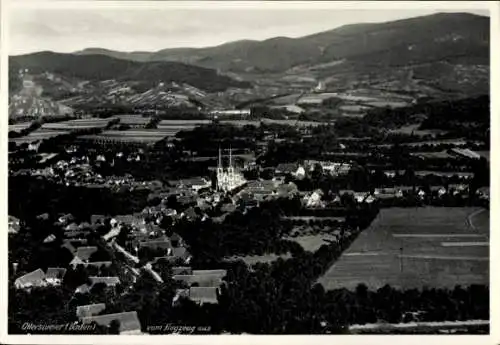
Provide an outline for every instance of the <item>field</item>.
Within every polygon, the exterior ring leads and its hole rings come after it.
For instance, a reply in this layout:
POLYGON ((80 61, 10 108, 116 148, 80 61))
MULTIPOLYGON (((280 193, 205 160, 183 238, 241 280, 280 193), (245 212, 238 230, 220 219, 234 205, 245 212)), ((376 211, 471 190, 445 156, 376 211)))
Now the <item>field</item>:
POLYGON ((269 254, 261 255, 235 256, 228 258, 226 258, 225 261, 232 261, 243 260, 246 264, 250 266, 255 264, 258 263, 269 263, 281 258, 284 260, 291 258, 291 257, 290 253, 286 254, 277 255, 273 253, 269 254))
POLYGON ((32 132, 25 136, 17 138, 9 139, 9 141, 14 142, 19 145, 21 144, 28 143, 28 144, 47 139, 61 135, 69 134, 71 132, 69 131, 62 131, 51 130, 39 129, 33 132, 32 132))
POLYGON ((337 237, 333 235, 327 234, 320 234, 316 235, 307 235, 295 237, 287 237, 283 239, 298 242, 296 243, 300 244, 305 251, 314 252, 318 250, 322 245, 328 245, 330 241, 336 241, 337 237))
POLYGON ((94 118, 89 118, 87 119, 78 119, 72 120, 53 123, 46 123, 42 125, 42 129, 53 130, 70 130, 83 129, 100 128, 104 128, 112 119, 94 118))
POLYGON ((411 134, 420 136, 431 135, 443 134, 447 132, 446 131, 440 130, 419 130, 420 124, 413 124, 411 125, 403 126, 399 128, 390 130, 388 131, 392 133, 406 134, 410 135, 411 134))
POLYGON ((200 119, 198 120, 161 120, 159 124, 158 123, 158 127, 163 126, 161 127, 176 126, 193 127, 206 124, 210 124, 212 120, 208 120, 200 119))
MULTIPOLYGON (((444 139, 438 140, 422 141, 418 142, 402 143, 399 145, 404 146, 413 147, 417 147, 425 145, 435 146, 444 144, 447 145, 461 146, 466 145, 469 143, 464 139, 456 138, 458 139, 444 139)), ((394 145, 390 144, 378 144, 374 146, 381 147, 390 147, 394 145)), ((473 142, 475 143, 482 144, 479 142, 473 142)))
POLYGON ((8 130, 11 131, 19 132, 30 127, 31 123, 32 122, 21 122, 23 123, 18 123, 10 125, 8 130))
POLYGON ((465 286, 473 283, 482 284, 489 284, 489 211, 478 208, 452 208, 425 207, 421 208, 398 208, 382 209, 369 228, 360 234, 350 247, 319 281, 327 289, 345 288, 353 289, 361 282, 374 290, 386 284, 401 288, 444 287, 453 287, 458 284, 465 286))
MULTIPOLYGON (((301 127, 318 126, 328 124, 325 122, 308 121, 292 120, 278 120, 262 118, 262 122, 266 124, 275 124, 295 126, 301 127)), ((256 127, 260 126, 261 121, 257 120, 223 120, 219 123, 242 127, 248 125, 256 126, 256 127)))
POLYGON ((442 151, 438 152, 413 152, 409 155, 419 157, 424 159, 428 158, 433 159, 435 158, 440 159, 456 159, 456 157, 451 155, 445 151, 442 151))
POLYGON ((378 100, 380 101, 375 101, 363 103, 365 104, 372 107, 380 107, 384 108, 386 107, 395 108, 404 107, 408 106, 408 103, 404 102, 390 101, 386 101, 378 100))
POLYGON ((79 137, 87 140, 93 140, 114 141, 126 143, 154 143, 164 139, 166 137, 170 135, 164 131, 152 129, 153 130, 141 129, 132 129, 134 130, 120 131, 116 131, 112 130, 108 131, 105 131, 100 134, 94 135, 86 135, 79 137))
POLYGON ((194 129, 195 127, 208 124, 212 121, 208 120, 162 120, 157 126, 157 130, 162 132, 169 136, 175 136, 178 132, 183 131, 189 131, 194 129))
POLYGON ((131 126, 144 126, 150 122, 151 118, 149 117, 145 117, 141 115, 136 115, 133 114, 129 115, 117 115, 112 117, 111 119, 118 119, 120 120, 120 124, 123 124, 131 126))

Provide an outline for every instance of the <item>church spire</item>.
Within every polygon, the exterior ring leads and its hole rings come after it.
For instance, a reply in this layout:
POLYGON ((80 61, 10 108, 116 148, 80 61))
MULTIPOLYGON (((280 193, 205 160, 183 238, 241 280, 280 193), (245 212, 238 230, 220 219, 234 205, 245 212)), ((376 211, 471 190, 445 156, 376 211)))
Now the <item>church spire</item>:
POLYGON ((222 158, 221 149, 219 145, 219 155, 218 164, 218 168, 222 168, 222 158))

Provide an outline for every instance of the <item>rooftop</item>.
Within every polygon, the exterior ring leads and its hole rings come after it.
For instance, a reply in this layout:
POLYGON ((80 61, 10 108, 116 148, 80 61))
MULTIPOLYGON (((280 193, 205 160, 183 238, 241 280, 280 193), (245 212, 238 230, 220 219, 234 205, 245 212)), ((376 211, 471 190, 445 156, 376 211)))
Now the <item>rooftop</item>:
POLYGON ((64 268, 53 268, 49 267, 47 270, 46 275, 46 279, 60 279, 64 278, 65 272, 66 274, 66 269, 64 268))
POLYGON ((218 288, 216 287, 191 287, 189 290, 189 298, 193 301, 200 303, 218 303, 218 298, 217 300, 218 292, 218 288))
POLYGON ((106 306, 104 303, 97 303, 99 304, 94 304, 78 306, 76 310, 76 314, 78 318, 79 319, 83 319, 81 318, 93 316, 105 310, 106 306))
POLYGON ((95 322, 100 325, 108 327, 114 319, 120 322, 120 333, 124 332, 137 331, 141 331, 141 326, 140 322, 138 318, 137 312, 133 311, 134 312, 126 312, 111 314, 101 315, 95 316, 83 317, 82 322, 85 324, 89 324, 95 322))

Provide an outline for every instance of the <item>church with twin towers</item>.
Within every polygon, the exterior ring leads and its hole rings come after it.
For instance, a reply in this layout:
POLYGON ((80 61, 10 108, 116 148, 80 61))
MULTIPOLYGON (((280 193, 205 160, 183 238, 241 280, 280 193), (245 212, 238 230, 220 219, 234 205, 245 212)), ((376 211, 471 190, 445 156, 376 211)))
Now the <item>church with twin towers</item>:
POLYGON ((230 192, 242 186, 247 182, 244 177, 239 171, 235 169, 233 165, 232 152, 231 148, 228 149, 229 153, 229 158, 228 167, 226 168, 223 167, 222 151, 219 146, 219 156, 216 176, 217 180, 217 190, 224 192, 230 192))

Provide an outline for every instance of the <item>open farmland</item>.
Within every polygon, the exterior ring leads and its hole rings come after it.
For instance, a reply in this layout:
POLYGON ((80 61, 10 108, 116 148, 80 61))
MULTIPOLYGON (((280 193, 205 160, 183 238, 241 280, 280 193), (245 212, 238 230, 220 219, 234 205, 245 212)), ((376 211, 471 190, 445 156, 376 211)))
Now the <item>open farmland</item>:
POLYGON ((175 136, 178 132, 183 131, 192 131, 195 127, 208 124, 212 121, 208 120, 161 120, 157 125, 157 130, 165 133, 169 136, 175 136))
POLYGON ((363 103, 369 106, 379 108, 377 107, 386 108, 384 107, 395 108, 404 107, 408 106, 408 103, 404 102, 392 101, 386 101, 378 100, 380 101, 375 101, 363 103))
POLYGON ((421 124, 413 124, 404 126, 401 127, 396 129, 392 129, 388 131, 392 133, 404 134, 422 136, 431 135, 433 136, 446 133, 446 131, 436 129, 432 129, 424 130, 419 129, 420 125, 421 124))
MULTIPOLYGON (((413 147, 418 147, 426 145, 430 146, 447 145, 460 146, 464 146, 470 144, 482 144, 481 142, 477 141, 469 142, 464 139, 458 138, 456 139, 445 139, 425 141, 415 142, 403 143, 399 144, 402 146, 413 147)), ((391 147, 394 145, 392 144, 377 144, 376 147, 391 147)))
POLYGON ((143 115, 135 115, 131 114, 133 115, 117 115, 112 117, 111 119, 119 119, 120 123, 121 124, 128 125, 133 127, 135 126, 139 127, 143 127, 144 126, 150 122, 151 118, 142 116, 143 115))
POLYGON ((318 250, 322 245, 326 245, 331 244, 328 242, 336 242, 338 237, 333 234, 320 234, 316 235, 308 235, 293 237, 287 237, 283 239, 298 242, 305 251, 314 252, 318 250))
POLYGON ((410 155, 424 159, 456 159, 456 157, 452 155, 450 155, 445 149, 444 151, 436 152, 414 152, 410 153, 410 155))
POLYGON ((72 132, 68 131, 64 131, 62 130, 58 131, 54 130, 39 129, 33 132, 32 132, 27 135, 22 137, 9 139, 10 142, 14 142, 19 145, 22 144, 26 143, 28 144, 63 135, 69 134, 72 132))
POLYGON ((248 125, 256 126, 256 127, 260 126, 261 122, 265 124, 274 124, 294 126, 300 127, 304 127, 326 125, 326 122, 307 121, 295 120, 277 120, 264 118, 260 120, 223 120, 219 123, 242 127, 248 125))
POLYGON ((9 131, 20 132, 25 129, 29 128, 31 124, 31 122, 20 122, 22 123, 10 124, 9 127, 9 131))
POLYGON ((42 129, 53 130, 76 130, 98 128, 103 128, 107 126, 111 119, 98 118, 89 118, 85 119, 78 119, 66 121, 51 123, 46 123, 42 125, 42 129))
POLYGON ((318 282, 324 285, 326 289, 346 288, 352 289, 362 282, 374 290, 386 284, 399 288, 452 287, 456 285, 489 284, 489 211, 478 208, 450 208, 424 207, 422 208, 397 208, 383 209, 368 229, 361 233, 349 248, 318 282))
POLYGON ((100 134, 92 135, 84 135, 79 137, 79 139, 88 141, 105 142, 133 143, 144 144, 153 144, 164 139, 169 136, 168 134, 163 131, 154 129, 150 130, 146 129, 133 129, 135 130, 119 131, 111 130, 109 131, 105 131, 100 134))
POLYGON ((278 255, 273 253, 269 253, 271 254, 259 255, 236 256, 230 257, 225 259, 225 261, 229 261, 228 262, 241 260, 245 262, 246 264, 250 266, 259 263, 269 263, 275 261, 279 258, 281 258, 284 260, 292 258, 290 253, 278 255))

